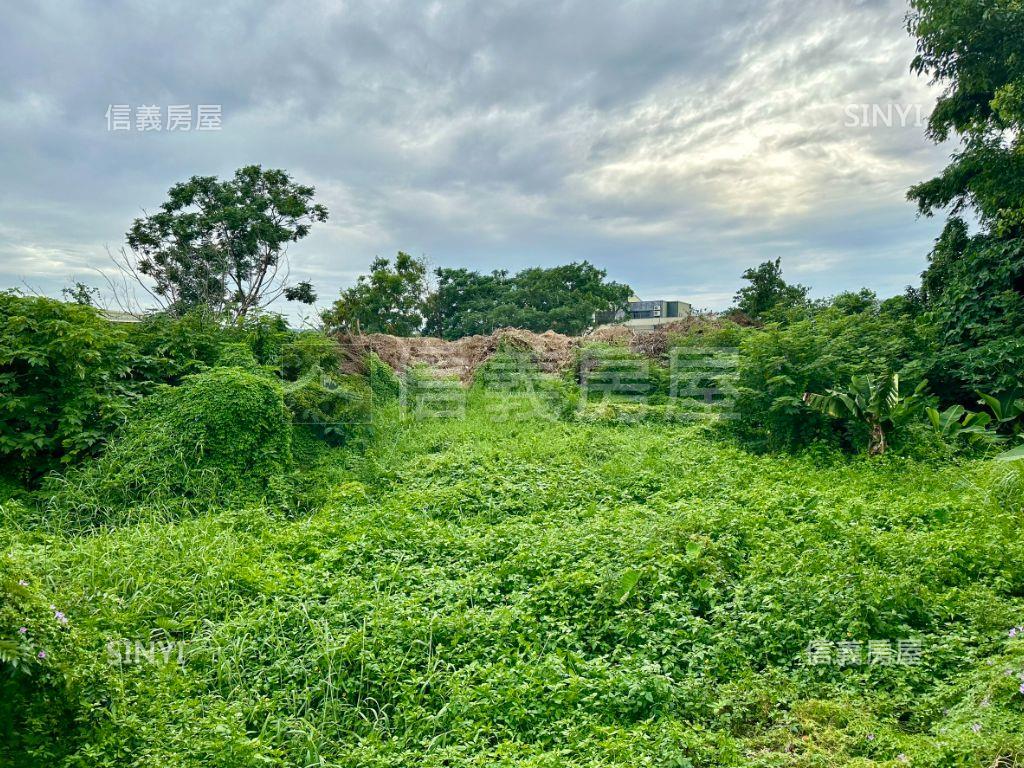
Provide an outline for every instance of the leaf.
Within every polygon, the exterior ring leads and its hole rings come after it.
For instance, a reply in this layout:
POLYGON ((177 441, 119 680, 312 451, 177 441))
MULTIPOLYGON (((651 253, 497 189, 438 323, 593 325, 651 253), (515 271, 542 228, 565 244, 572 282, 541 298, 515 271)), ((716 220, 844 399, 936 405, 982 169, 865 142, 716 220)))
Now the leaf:
POLYGON ((623 604, 632 597, 642 576, 642 571, 635 569, 629 569, 620 577, 619 586, 614 595, 619 605, 623 604))
POLYGON ((1024 444, 1015 448, 1005 452, 995 457, 996 461, 1012 461, 1024 459, 1024 444))

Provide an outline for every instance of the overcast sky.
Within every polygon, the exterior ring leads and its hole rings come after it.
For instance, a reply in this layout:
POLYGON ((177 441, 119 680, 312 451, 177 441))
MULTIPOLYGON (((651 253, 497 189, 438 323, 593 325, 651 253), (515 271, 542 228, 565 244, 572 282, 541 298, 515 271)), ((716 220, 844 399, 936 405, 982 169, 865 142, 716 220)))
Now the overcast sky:
POLYGON ((937 91, 907 71, 915 46, 904 27, 905 3, 897 0, 534 1, 261 3, 246 2, 8 3, 0 31, 0 288, 26 283, 53 295, 74 279, 99 283, 91 268, 107 268, 106 248, 118 249, 133 218, 163 202, 168 186, 195 174, 227 176, 245 163, 284 168, 315 188, 331 219, 291 250, 292 275, 311 280, 326 304, 374 259, 403 249, 436 265, 511 269, 588 259, 648 298, 682 298, 707 309, 727 307, 745 267, 781 256, 786 277, 812 286, 818 296, 866 286, 890 296, 916 280, 941 222, 917 218, 905 189, 941 169, 952 147, 933 147, 922 132, 937 91), (169 105, 192 105, 192 132, 165 130, 169 105), (199 104, 221 106, 221 130, 195 131, 199 104), (164 131, 137 130, 137 106, 160 106, 164 131), (110 130, 109 105, 132 106, 131 130, 110 130), (863 105, 879 105, 864 122, 863 105))

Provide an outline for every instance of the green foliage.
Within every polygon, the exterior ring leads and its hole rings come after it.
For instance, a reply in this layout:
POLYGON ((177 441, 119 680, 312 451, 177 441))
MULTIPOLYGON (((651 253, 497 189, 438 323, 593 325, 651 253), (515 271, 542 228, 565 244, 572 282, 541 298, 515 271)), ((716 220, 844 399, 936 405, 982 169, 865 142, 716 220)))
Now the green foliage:
POLYGON ((178 316, 162 313, 147 316, 142 322, 129 326, 130 339, 137 352, 139 375, 144 381, 176 384, 185 376, 203 371, 217 364, 222 344, 240 340, 237 329, 225 326, 219 317, 207 308, 200 307, 178 316))
POLYGON ((48 739, 40 725, 36 749, 70 749, 69 765, 206 766, 638 766, 854 766, 908 764, 935 768, 989 766, 1022 751, 1024 642, 1007 634, 1021 623, 1024 547, 1019 534, 1022 482, 1018 465, 986 462, 924 463, 890 453, 871 461, 820 450, 799 455, 756 456, 710 438, 708 431, 666 423, 568 423, 540 418, 494 419, 494 408, 515 394, 474 387, 465 419, 395 422, 358 456, 344 449, 324 454, 309 472, 315 506, 299 520, 257 503, 221 505, 198 517, 105 529, 85 538, 6 529, 2 534, 33 582, 60 584, 87 657, 105 660, 110 638, 146 639, 157 627, 185 644, 184 664, 114 666, 109 693, 84 699, 99 717, 76 725, 71 742, 48 739), (902 638, 919 642, 920 664, 869 664, 870 641, 895 649, 902 638), (838 643, 860 643, 858 662, 834 663, 838 643), (812 664, 806 650, 820 641, 831 647, 833 663, 812 664))
POLYGON ((953 161, 938 177, 910 189, 909 197, 917 202, 922 213, 930 214, 937 208, 952 207, 954 214, 971 206, 988 228, 998 236, 1019 236, 1024 226, 1024 67, 1020 41, 1024 38, 1024 17, 1019 0, 913 0, 907 26, 918 39, 918 54, 911 65, 914 71, 925 74, 945 87, 929 119, 928 136, 940 143, 956 133, 963 141, 963 146, 953 157, 953 161))
POLYGON ((959 405, 953 405, 940 412, 935 407, 926 407, 926 413, 929 421, 934 429, 947 443, 952 444, 962 441, 973 447, 987 446, 997 442, 999 438, 996 432, 989 428, 993 420, 989 414, 969 411, 959 405))
POLYGON ((73 528, 84 528, 122 520, 133 508, 162 505, 189 510, 198 509, 237 493, 261 494, 272 479, 285 473, 290 461, 290 420, 279 385, 268 376, 238 368, 218 368, 186 377, 179 387, 164 387, 143 402, 98 460, 49 480, 44 488, 49 497, 48 516, 56 525, 66 520, 73 528))
POLYGON ((0 457, 33 474, 93 453, 122 420, 133 391, 129 381, 133 366, 133 354, 122 329, 106 321, 90 307, 42 298, 20 296, 12 292, 0 292, 0 457))
POLYGON ((323 313, 323 320, 329 332, 341 331, 371 333, 383 333, 401 336, 412 336, 421 329, 424 321, 423 312, 426 293, 426 266, 424 261, 399 251, 393 265, 387 258, 377 258, 371 265, 369 275, 361 275, 355 286, 345 290, 331 308, 323 313))
POLYGON ((96 662, 88 657, 78 632, 65 612, 51 603, 25 565, 7 555, 0 557, 0 764, 13 767, 55 765, 80 746, 81 732, 96 725, 94 713, 89 705, 97 706, 103 693, 96 662))
POLYGON ((863 439, 861 434, 849 434, 843 426, 812 410, 803 401, 803 392, 823 392, 855 376, 873 375, 882 370, 896 371, 909 387, 916 387, 930 368, 934 345, 929 324, 898 306, 875 302, 865 311, 848 313, 837 307, 826 307, 787 324, 773 324, 747 334, 740 346, 735 430, 749 445, 771 449, 784 449, 805 446, 816 441, 841 442, 851 446, 863 439))
POLYGON ((222 345, 219 350, 216 366, 220 367, 239 368, 252 371, 258 370, 258 364, 250 346, 244 342, 230 342, 222 345))
POLYGON ((550 330, 569 335, 579 335, 593 325, 595 312, 622 309, 631 291, 628 286, 605 280, 608 274, 585 261, 551 268, 527 268, 512 276, 501 270, 485 275, 463 269, 437 269, 438 288, 428 299, 426 334, 454 340, 472 334, 488 334, 501 327, 513 327, 539 332, 550 330))
POLYGON ((282 349, 280 359, 280 371, 282 376, 289 381, 295 381, 305 375, 315 367, 328 372, 337 371, 341 361, 341 353, 337 342, 321 333, 310 331, 305 331, 295 335, 282 349))
POLYGON ((474 388, 498 396, 484 401, 497 403, 504 418, 514 418, 513 414, 529 413, 533 418, 569 419, 575 415, 580 403, 579 389, 575 384, 553 375, 542 372, 537 362, 530 351, 504 345, 474 371, 474 388))
POLYGON ((868 455, 883 455, 887 448, 887 434, 902 427, 920 415, 930 401, 925 394, 926 382, 920 382, 914 393, 908 396, 901 395, 898 374, 886 373, 876 377, 853 376, 848 387, 841 389, 830 389, 827 394, 805 393, 804 400, 812 409, 835 419, 848 418, 864 424, 868 430, 868 455))
MULTIPOLYGON (((170 188, 167 200, 156 213, 135 220, 126 238, 134 256, 125 255, 125 267, 135 275, 153 281, 151 292, 172 315, 203 307, 238 320, 276 300, 287 288, 277 280, 287 246, 308 236, 313 223, 327 221, 327 209, 322 205, 313 203, 314 188, 296 184, 286 172, 253 165, 238 169, 230 181, 198 176, 170 188)), ((310 303, 316 299, 308 283, 293 287, 288 297, 310 303)))
POLYGON ((801 285, 791 285, 782 280, 781 259, 762 263, 757 268, 747 269, 741 277, 751 284, 739 290, 734 298, 738 310, 753 319, 775 319, 788 310, 806 305, 808 288, 801 285))
POLYGON ((325 373, 320 367, 315 365, 295 382, 285 387, 285 402, 292 416, 292 424, 306 429, 331 445, 342 445, 357 437, 367 437, 373 421, 371 390, 366 380, 356 377, 325 373))
POLYGON ((369 352, 366 357, 366 374, 375 405, 382 405, 399 398, 401 390, 401 381, 389 365, 383 362, 375 352, 369 352))
POLYGON ((926 284, 938 283, 942 288, 931 288, 929 295, 929 309, 940 334, 941 344, 935 365, 936 379, 946 383, 940 390, 947 400, 965 401, 974 390, 982 390, 1002 396, 1016 391, 1024 374, 1024 336, 1019 332, 1024 325, 1024 241, 1001 241, 980 235, 962 242, 955 258, 943 252, 941 238, 925 276, 926 284))

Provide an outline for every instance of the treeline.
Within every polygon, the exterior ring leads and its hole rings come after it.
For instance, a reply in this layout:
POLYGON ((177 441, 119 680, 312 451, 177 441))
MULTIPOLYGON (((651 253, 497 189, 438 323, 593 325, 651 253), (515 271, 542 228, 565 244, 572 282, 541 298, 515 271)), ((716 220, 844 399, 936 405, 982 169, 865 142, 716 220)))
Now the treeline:
POLYGON ((513 327, 539 332, 550 330, 569 335, 579 335, 593 326, 595 312, 623 308, 630 293, 630 287, 606 280, 606 272, 585 261, 551 268, 529 268, 512 275, 503 270, 485 274, 461 268, 440 268, 435 271, 436 288, 428 288, 426 263, 400 251, 393 264, 383 257, 373 262, 369 275, 360 276, 356 285, 342 292, 340 299, 322 317, 329 331, 376 332, 402 336, 418 334, 454 339, 475 334, 487 334, 500 327, 513 327))

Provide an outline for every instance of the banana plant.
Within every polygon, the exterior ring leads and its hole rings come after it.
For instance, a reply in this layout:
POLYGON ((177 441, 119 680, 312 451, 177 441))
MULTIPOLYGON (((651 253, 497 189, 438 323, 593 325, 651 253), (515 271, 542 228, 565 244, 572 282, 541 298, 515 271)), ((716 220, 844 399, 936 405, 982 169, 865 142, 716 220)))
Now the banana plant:
POLYGON ((928 397, 925 393, 927 382, 922 381, 911 396, 904 397, 899 394, 899 374, 886 373, 874 378, 863 376, 854 376, 846 389, 829 389, 826 394, 804 393, 804 402, 813 409, 834 418, 848 418, 865 423, 869 430, 868 455, 882 455, 887 449, 887 433, 901 426, 919 414, 922 408, 928 404, 928 397))
POLYGON ((1020 433, 1024 427, 1024 418, 1024 399, 1014 392, 1001 398, 979 392, 976 392, 980 398, 979 402, 988 406, 994 416, 996 429, 1008 425, 1012 425, 1012 430, 1014 434, 1020 433))
POLYGON ((962 439, 972 446, 988 445, 1000 442, 1004 439, 993 429, 989 429, 994 418, 987 413, 970 411, 959 405, 953 405, 941 412, 933 407, 925 408, 926 414, 933 427, 948 444, 962 439))

